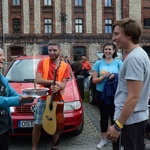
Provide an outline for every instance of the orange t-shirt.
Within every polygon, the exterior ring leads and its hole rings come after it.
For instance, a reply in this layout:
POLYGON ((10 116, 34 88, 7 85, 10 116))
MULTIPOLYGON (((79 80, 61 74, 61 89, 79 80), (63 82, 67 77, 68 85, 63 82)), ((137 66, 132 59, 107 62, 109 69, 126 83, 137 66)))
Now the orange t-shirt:
POLYGON ((82 63, 82 69, 87 69, 88 71, 91 70, 91 66, 89 62, 87 61, 86 61, 82 63))
MULTIPOLYGON (((50 70, 49 71, 48 78, 49 80, 53 80, 54 78, 54 72, 56 64, 55 64, 51 62, 50 70)), ((40 60, 40 61, 38 65, 36 73, 39 73, 43 75, 44 74, 43 69, 43 61, 45 60, 40 60)), ((68 65, 67 68, 64 74, 63 78, 70 78, 70 74, 69 67, 68 65)), ((56 79, 57 81, 57 78, 56 79)))
MULTIPOLYGON (((52 61, 50 64, 48 76, 47 80, 48 79, 49 80, 53 80, 54 78, 54 72, 56 64, 55 65, 52 61)), ((36 73, 39 73, 43 75, 44 73, 43 64, 44 60, 40 60, 38 64, 36 73)), ((66 79, 70 78, 70 72, 68 64, 66 70, 64 73, 63 78, 67 78, 66 79)), ((56 81, 58 81, 57 76, 58 76, 58 72, 56 76, 56 81)), ((43 97, 40 98, 43 99, 43 100, 47 98, 43 96, 43 97)), ((49 92, 51 92, 50 90, 49 92)))

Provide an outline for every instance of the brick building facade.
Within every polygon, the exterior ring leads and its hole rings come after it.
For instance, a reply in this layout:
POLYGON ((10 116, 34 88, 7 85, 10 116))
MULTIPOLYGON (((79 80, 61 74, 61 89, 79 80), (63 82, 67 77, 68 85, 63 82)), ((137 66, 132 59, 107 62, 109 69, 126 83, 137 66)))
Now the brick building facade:
POLYGON ((106 41, 110 41, 112 36, 112 26, 115 21, 122 18, 129 17, 138 20, 141 24, 143 30, 143 34, 141 40, 141 45, 147 52, 150 56, 150 0, 0 0, 0 46, 4 49, 6 58, 8 62, 12 60, 19 55, 35 55, 41 53, 46 50, 46 46, 49 41, 57 41, 61 43, 62 50, 62 55, 66 55, 69 56, 71 61, 75 61, 78 56, 84 55, 88 58, 91 63, 97 59, 96 54, 97 52, 101 51, 103 45, 106 41))

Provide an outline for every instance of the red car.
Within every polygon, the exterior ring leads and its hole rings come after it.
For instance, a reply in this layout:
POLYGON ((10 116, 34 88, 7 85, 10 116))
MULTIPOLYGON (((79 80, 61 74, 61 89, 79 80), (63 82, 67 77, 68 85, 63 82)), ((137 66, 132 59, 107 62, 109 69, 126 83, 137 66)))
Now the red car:
MULTIPOLYGON (((77 85, 76 80, 72 71, 71 67, 69 67, 70 69, 70 78, 67 83, 66 86, 64 98, 64 119, 65 117, 64 126, 64 132, 72 132, 77 135, 81 133, 83 128, 84 122, 84 117, 83 110, 82 101, 77 85)), ((22 94, 22 89, 29 88, 34 88, 35 86, 34 82, 35 78, 35 73, 39 60, 50 56, 44 55, 39 55, 37 56, 21 56, 12 61, 12 62, 7 69, 4 74, 4 75, 9 81, 11 85, 18 93, 22 94)), ((35 99, 33 103, 24 104, 24 106, 22 107, 11 107, 11 112, 13 123, 13 127, 14 133, 13 131, 12 135, 31 135, 33 126, 34 124, 34 119, 33 114, 34 108, 36 104, 37 99, 35 99)), ((40 85, 36 85, 37 89, 40 85)))

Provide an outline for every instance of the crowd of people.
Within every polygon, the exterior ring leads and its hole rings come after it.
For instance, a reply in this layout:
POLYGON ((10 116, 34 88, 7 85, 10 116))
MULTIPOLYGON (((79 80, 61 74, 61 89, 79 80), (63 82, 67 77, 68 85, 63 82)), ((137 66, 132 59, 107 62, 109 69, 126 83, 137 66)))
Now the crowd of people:
POLYGON ((80 90, 81 97, 84 98, 84 91, 88 89, 90 82, 88 77, 90 76, 90 73, 89 73, 91 69, 91 65, 87 59, 86 56, 80 56, 82 57, 78 57, 76 62, 72 63, 71 66, 72 69, 76 78, 77 78, 78 75, 82 75, 84 77, 83 81, 84 82, 80 81, 79 82, 82 82, 82 84, 84 85, 82 85, 79 83, 78 82, 78 79, 77 82, 78 86, 80 90))
MULTIPOLYGON (((112 141, 113 150, 144 150, 144 143, 145 129, 147 124, 149 112, 148 107, 148 99, 150 92, 150 86, 149 82, 150 78, 150 61, 148 55, 139 45, 141 34, 141 28, 137 21, 129 18, 117 20, 113 27, 113 31, 112 42, 106 42, 103 47, 103 56, 101 60, 97 60, 93 65, 90 64, 86 56, 79 57, 75 63, 70 63, 68 64, 63 61, 60 61, 61 53, 61 48, 59 44, 54 42, 48 44, 48 51, 49 57, 39 62, 36 73, 36 83, 49 88, 49 94, 60 92, 61 99, 63 99, 63 95, 67 80, 70 76, 68 66, 70 64, 76 78, 80 75, 84 76, 86 82, 87 77, 91 74, 88 72, 92 70, 92 81, 96 86, 96 101, 100 114, 100 119, 101 139, 97 146, 98 150, 102 148, 107 144, 108 139, 112 141), (124 60, 116 60, 118 48, 126 51, 126 56, 124 60), (55 84, 53 85, 54 71, 59 60, 61 65, 60 65, 55 84), (109 118, 111 122, 111 126, 109 126, 109 118)), ((22 104, 24 100, 33 98, 31 97, 23 97, 14 91, 10 86, 6 79, 1 75, 0 76, 0 127, 0 150, 8 150, 9 144, 9 139, 11 131, 11 124, 12 126, 10 111, 10 106, 17 106, 22 104), (5 116, 7 119, 3 120, 5 116)), ((34 112, 35 122, 32 134, 32 150, 36 150, 41 133, 42 125, 42 116, 45 110, 46 96, 44 96, 39 98, 36 107, 36 111, 34 112)), ((59 134, 55 133, 53 136, 53 144, 50 150, 59 150, 58 143, 59 145, 59 134)), ((3 68, 3 64, 5 60, 4 54, 2 49, 0 49, 0 67, 3 68)), ((67 57, 63 59, 68 59, 67 57)))

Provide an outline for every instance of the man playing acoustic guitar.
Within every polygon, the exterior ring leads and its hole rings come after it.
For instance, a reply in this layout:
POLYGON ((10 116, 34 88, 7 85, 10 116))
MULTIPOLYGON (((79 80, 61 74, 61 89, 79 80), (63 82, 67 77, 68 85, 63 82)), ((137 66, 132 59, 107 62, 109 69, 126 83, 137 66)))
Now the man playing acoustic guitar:
MULTIPOLYGON (((37 83, 49 88, 49 95, 54 95, 57 93, 59 93, 60 97, 59 99, 63 100, 63 95, 67 80, 70 76, 70 74, 68 64, 63 61, 60 61, 60 57, 61 49, 59 43, 54 43, 54 42, 48 44, 48 50, 49 58, 44 59, 40 61, 37 68, 36 77, 36 83, 37 83), (54 81, 56 77, 56 81, 54 83, 54 81)), ((32 150, 36 150, 37 149, 37 145, 40 138, 42 126, 43 122, 42 123, 42 119, 45 109, 46 111, 47 105, 46 107, 47 96, 43 96, 39 98, 37 103, 35 113, 34 112, 35 122, 34 127, 32 133, 32 150)), ((58 145, 59 137, 59 133, 56 133, 56 131, 53 135, 53 145, 51 148, 51 150, 59 150, 58 145)), ((55 101, 55 96, 53 96, 53 100, 55 101)))

